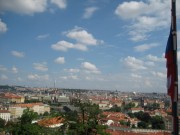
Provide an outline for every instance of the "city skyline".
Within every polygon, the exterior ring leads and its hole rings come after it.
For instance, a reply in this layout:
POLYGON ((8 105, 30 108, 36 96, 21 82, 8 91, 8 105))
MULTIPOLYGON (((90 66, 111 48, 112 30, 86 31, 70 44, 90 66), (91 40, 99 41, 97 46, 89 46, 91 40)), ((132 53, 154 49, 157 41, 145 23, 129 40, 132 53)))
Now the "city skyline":
MULTIPOLYGON (((171 12, 171 1, 163 0, 126 1, 110 0, 79 0, 77 1, 69 0, 0 0, 0 79, 1 85, 22 85, 38 87, 52 87, 54 86, 64 88, 99 89, 125 91, 148 92, 161 92, 166 93, 166 61, 164 57, 165 50, 170 28, 171 12)), ((180 41, 180 33, 179 29, 180 19, 180 1, 177 1, 177 23, 178 45, 180 41)), ((178 62, 180 61, 180 52, 178 46, 178 62)))

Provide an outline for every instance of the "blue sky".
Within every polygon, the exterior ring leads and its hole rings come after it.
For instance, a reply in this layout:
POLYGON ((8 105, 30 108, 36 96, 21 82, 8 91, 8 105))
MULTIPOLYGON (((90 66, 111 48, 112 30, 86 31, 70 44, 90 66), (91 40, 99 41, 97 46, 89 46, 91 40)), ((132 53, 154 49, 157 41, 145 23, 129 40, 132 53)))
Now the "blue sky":
MULTIPOLYGON (((164 53, 169 32, 170 22, 171 17, 170 8, 171 0, 146 0, 142 1, 120 0, 0 0, 0 84, 19 85, 37 87, 53 87, 56 81, 56 87, 65 88, 75 88, 96 89, 143 92, 166 92, 166 62, 164 58, 164 53)), ((177 27, 179 36, 180 12, 180 1, 177 0, 177 27)), ((178 44, 180 40, 178 36, 178 44)))

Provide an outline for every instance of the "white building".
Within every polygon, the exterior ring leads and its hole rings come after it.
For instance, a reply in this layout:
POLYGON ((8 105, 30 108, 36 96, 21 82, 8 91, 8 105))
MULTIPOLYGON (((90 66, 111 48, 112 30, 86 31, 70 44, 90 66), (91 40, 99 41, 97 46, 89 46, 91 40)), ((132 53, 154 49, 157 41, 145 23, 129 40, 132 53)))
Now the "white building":
POLYGON ((10 112, 7 110, 0 110, 0 118, 4 119, 5 121, 9 121, 10 119, 10 112))

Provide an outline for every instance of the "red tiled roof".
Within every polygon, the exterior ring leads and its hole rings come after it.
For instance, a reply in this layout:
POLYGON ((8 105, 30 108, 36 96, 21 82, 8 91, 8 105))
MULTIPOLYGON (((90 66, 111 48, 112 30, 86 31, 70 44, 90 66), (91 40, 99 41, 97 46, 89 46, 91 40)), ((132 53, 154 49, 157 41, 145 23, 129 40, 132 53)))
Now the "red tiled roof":
POLYGON ((11 113, 7 110, 0 110, 0 113, 11 113))
POLYGON ((39 106, 43 105, 43 103, 29 103, 25 104, 16 104, 12 106, 19 107, 25 107, 30 108, 36 105, 40 105, 39 106))
POLYGON ((1 96, 3 98, 13 98, 20 99, 22 97, 20 96, 12 93, 6 92, 8 93, 2 93, 1 96))
POLYGON ((138 133, 130 131, 116 131, 110 130, 106 130, 108 134, 109 133, 112 135, 171 135, 171 133, 165 132, 154 132, 142 133, 138 132, 138 133))
POLYGON ((52 118, 48 118, 38 121, 38 125, 42 126, 46 126, 46 127, 57 124, 62 123, 64 122, 64 118, 63 118, 59 116, 59 117, 52 118))

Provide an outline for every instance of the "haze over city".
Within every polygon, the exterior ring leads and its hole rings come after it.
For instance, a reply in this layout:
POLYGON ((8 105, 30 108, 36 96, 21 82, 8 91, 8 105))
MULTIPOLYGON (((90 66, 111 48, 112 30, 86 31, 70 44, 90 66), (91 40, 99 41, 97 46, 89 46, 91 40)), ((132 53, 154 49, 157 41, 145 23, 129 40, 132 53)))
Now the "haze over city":
MULTIPOLYGON (((55 82, 56 87, 67 88, 102 89, 125 91, 150 92, 166 92, 166 62, 164 55, 170 27, 171 17, 170 7, 171 2, 168 0, 144 0, 142 1, 110 0, 35 0, 0 0, 0 84, 31 86, 32 87, 53 87, 55 82)), ((179 47, 180 39, 180 33, 179 29, 180 19, 180 1, 177 1, 177 16, 178 48, 178 54, 180 54, 179 47)), ((180 55, 178 55, 178 60, 180 61, 180 55)))

